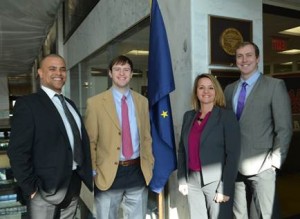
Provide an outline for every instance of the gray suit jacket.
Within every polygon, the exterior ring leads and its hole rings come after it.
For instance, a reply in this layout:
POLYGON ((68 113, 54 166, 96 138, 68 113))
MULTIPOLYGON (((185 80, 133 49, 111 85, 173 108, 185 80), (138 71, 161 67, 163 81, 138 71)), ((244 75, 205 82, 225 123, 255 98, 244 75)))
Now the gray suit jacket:
MULTIPOLYGON (((241 132, 241 154, 240 159, 239 172, 244 175, 254 175, 272 167, 280 168, 287 155, 288 149, 292 134, 291 106, 289 96, 283 80, 273 78, 261 75, 258 79, 247 99, 240 120, 239 120, 241 132)), ((238 87, 239 81, 237 81, 225 87, 225 94, 227 107, 233 109, 233 97, 238 87)))
MULTIPOLYGON (((230 111, 216 106, 213 109, 211 114, 201 135, 200 152, 199 156, 200 156, 202 170, 202 176, 204 184, 206 185, 212 182, 219 181, 219 185, 216 192, 231 196, 234 187, 234 183, 237 175, 238 167, 238 163, 240 152, 240 139, 239 126, 234 114, 230 111)), ((185 184, 189 180, 188 157, 188 140, 190 131, 198 112, 191 110, 184 114, 180 140, 178 154, 178 176, 179 184, 185 184)))

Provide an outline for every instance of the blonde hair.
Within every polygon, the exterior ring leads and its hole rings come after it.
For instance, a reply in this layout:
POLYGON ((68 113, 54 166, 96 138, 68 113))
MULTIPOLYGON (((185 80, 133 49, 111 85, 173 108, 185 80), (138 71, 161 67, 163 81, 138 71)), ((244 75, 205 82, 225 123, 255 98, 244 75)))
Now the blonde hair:
POLYGON ((198 81, 202 78, 206 78, 210 79, 212 83, 215 90, 215 96, 214 105, 221 107, 225 107, 225 97, 221 86, 218 80, 211 74, 205 74, 204 73, 197 76, 194 81, 192 97, 192 105, 193 109, 197 111, 200 110, 200 102, 197 95, 198 81))

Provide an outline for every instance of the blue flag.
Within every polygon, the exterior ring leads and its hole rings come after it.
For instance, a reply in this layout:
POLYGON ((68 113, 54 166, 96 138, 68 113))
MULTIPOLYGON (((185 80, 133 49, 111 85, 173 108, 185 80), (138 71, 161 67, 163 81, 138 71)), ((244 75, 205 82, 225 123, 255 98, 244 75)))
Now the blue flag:
POLYGON ((148 95, 150 110, 151 133, 153 142, 152 145, 155 162, 154 166, 153 177, 150 183, 150 189, 159 194, 163 189, 168 180, 170 175, 177 167, 176 150, 174 136, 173 124, 169 93, 175 89, 171 60, 167 36, 162 16, 158 5, 157 0, 153 0, 152 3, 150 29, 149 59, 148 62, 148 95))

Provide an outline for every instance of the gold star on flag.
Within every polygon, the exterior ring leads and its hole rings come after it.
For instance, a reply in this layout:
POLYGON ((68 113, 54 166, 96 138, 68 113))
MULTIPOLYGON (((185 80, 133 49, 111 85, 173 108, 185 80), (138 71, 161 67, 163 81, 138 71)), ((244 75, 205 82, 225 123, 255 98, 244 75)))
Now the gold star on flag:
POLYGON ((168 111, 163 111, 161 114, 162 117, 165 118, 168 116, 168 111))

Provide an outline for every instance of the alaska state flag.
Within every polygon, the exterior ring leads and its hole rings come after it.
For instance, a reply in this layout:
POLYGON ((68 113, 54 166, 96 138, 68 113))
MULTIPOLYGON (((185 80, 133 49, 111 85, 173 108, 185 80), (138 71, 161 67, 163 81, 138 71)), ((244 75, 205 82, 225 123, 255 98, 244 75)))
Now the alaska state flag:
POLYGON ((173 124, 169 93, 175 89, 171 60, 167 36, 162 17, 157 0, 153 0, 152 3, 150 29, 149 59, 148 62, 148 95, 150 111, 150 116, 153 152, 155 160, 153 173, 153 177, 150 183, 150 189, 159 194, 163 189, 168 180, 171 173, 177 168, 176 155, 176 150, 174 136, 173 124))

